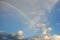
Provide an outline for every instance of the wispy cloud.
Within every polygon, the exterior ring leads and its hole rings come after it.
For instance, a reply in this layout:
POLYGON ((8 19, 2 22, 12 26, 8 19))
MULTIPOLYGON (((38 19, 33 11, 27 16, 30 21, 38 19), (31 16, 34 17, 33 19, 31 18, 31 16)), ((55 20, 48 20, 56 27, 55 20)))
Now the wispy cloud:
MULTIPOLYGON (((7 16, 7 15, 10 15, 11 16, 12 15, 12 16, 16 14, 14 14, 16 12, 17 16, 19 16, 19 19, 22 20, 23 22, 27 22, 30 21, 30 18, 28 18, 28 16, 23 12, 21 10, 15 7, 16 7, 6 2, 3 1, 0 1, 0 4, 2 8, 2 11, 4 10, 4 11, 8 12, 7 14, 5 14, 7 16), (10 9, 14 9, 14 10, 10 10, 10 9), (8 11, 10 11, 9 13, 8 11), (12 11, 14 11, 12 12, 12 11), (27 21, 27 20, 29 20, 27 21), (6 9, 7 9, 7 10, 6 9), (12 13, 11 12, 12 12, 12 13), (14 13, 13 12, 14 12, 14 13)), ((4 15, 4 14, 1 14, 4 15)), ((15 16, 14 16, 15 17, 15 16)))
MULTIPOLYGON (((25 17, 28 19, 29 19, 29 27, 36 27, 36 23, 37 25, 38 23, 43 25, 41 26, 47 26, 45 25, 46 23, 47 21, 48 23, 46 11, 48 10, 49 13, 51 13, 51 11, 54 6, 58 1, 59 0, 19 0, 19 2, 18 2, 15 0, 15 1, 10 4, 9 4, 5 2, 2 2, 7 5, 8 5, 13 8, 15 9, 25 17), (15 4, 15 2, 16 2, 16 3, 15 4), (11 6, 11 4, 12 4, 12 5, 11 6), (29 5, 29 6, 28 7, 28 5, 29 5), (23 11, 23 12, 22 13, 22 11, 23 11), (44 25, 44 23, 45 23, 45 24, 44 25)), ((44 34, 46 33, 45 31, 44 34)), ((50 28, 49 29, 50 31, 50 28)))
POLYGON ((60 23, 56 23, 56 26, 60 26, 60 23))

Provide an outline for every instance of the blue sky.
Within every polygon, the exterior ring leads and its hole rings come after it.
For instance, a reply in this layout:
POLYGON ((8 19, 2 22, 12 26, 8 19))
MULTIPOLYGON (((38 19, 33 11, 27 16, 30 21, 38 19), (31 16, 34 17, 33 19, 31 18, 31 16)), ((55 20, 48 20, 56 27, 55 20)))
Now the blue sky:
POLYGON ((43 1, 41 0, 35 1, 37 0, 33 1, 35 0, 30 1, 32 0, 24 0, 26 1, 22 0, 16 0, 18 1, 15 0, 11 1, 13 0, 7 1, 9 0, 2 0, 0 3, 1 3, 0 6, 1 4, 0 9, 0 31, 3 31, 9 33, 16 33, 20 30, 23 30, 24 31, 24 35, 28 35, 26 37, 35 35, 35 34, 39 35, 39 32, 41 35, 40 31, 36 31, 38 32, 36 34, 35 31, 32 31, 28 28, 33 25, 34 26, 36 25, 34 24, 41 23, 39 24, 43 23, 47 24, 47 27, 51 27, 53 30, 52 29, 51 34, 60 34, 59 29, 60 31, 60 1, 57 2, 55 1, 50 0, 52 1, 50 3, 48 0, 44 1, 44 0, 43 1), (32 19, 34 22, 35 23, 31 23, 32 19), (20 2, 19 3, 19 1, 20 1, 20 2), (41 2, 40 3, 40 1, 41 1, 41 2), (8 5, 8 3, 9 3, 9 4, 8 5), (46 4, 47 4, 47 5, 46 6, 46 4), (37 16, 38 15, 40 16, 37 16))

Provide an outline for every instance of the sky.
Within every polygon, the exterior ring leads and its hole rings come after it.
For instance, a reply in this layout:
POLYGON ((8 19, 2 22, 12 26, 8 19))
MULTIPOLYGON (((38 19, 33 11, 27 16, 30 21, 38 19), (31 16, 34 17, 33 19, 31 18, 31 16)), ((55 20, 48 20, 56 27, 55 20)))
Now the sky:
POLYGON ((0 31, 6 32, 9 33, 16 33, 20 30, 23 30, 24 32, 24 36, 28 37, 35 35, 40 35, 41 34, 41 30, 38 30, 38 27, 36 31, 35 28, 37 25, 37 24, 41 24, 39 25, 44 24, 45 24, 47 28, 50 27, 52 28, 52 31, 49 33, 53 34, 57 34, 60 35, 60 31, 59 33, 60 27, 60 1, 58 0, 0 0, 0 31), (29 29, 31 28, 35 29, 33 30, 29 29), (26 35, 27 35, 28 36, 26 36, 26 35))

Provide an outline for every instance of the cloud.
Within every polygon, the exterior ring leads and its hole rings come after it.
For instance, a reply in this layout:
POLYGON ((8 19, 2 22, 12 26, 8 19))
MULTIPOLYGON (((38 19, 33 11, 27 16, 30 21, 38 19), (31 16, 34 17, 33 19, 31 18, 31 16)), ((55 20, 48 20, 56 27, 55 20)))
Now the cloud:
POLYGON ((18 33, 18 35, 22 36, 24 32, 21 30, 19 30, 18 33))
POLYGON ((47 4, 49 12, 51 12, 52 9, 58 1, 59 0, 49 0, 48 4, 47 2, 48 6, 47 4))
POLYGON ((49 27, 48 30, 49 31, 51 31, 53 29, 49 27))
MULTIPOLYGON (((29 2, 31 6, 34 6, 31 8, 36 10, 38 6, 40 8, 48 9, 49 11, 50 12, 53 7, 58 1, 59 0, 39 0, 35 1, 37 0, 31 0, 33 1, 29 0, 27 1, 29 2)), ((39 10, 40 10, 40 9, 39 8, 39 10)))
POLYGON ((51 39, 47 36, 43 37, 46 39, 44 40, 48 40, 51 39))
POLYGON ((60 8, 59 8, 56 10, 60 12, 60 8))
POLYGON ((37 3, 36 0, 31 0, 33 1, 29 0, 26 2, 29 2, 30 6, 34 6, 30 9, 33 9, 29 12, 27 13, 29 14, 27 14, 29 18, 35 22, 36 23, 40 21, 39 17, 42 16, 44 16, 43 21, 43 22, 47 22, 47 16, 46 18, 47 13, 46 15, 46 9, 49 10, 49 14, 50 13, 53 7, 58 1, 59 0, 37 0, 37 3), (39 6, 39 10, 38 8, 39 6), (42 8, 42 9, 41 10, 41 8, 42 8))
MULTIPOLYGON (((12 4, 8 4, 8 3, 6 4, 11 6, 11 7, 16 9, 17 11, 18 9, 19 14, 21 12, 25 18, 26 17, 28 20, 29 18, 29 27, 31 27, 33 30, 35 28, 37 23, 38 23, 42 24, 39 26, 46 27, 46 23, 48 22, 46 15, 47 17, 46 11, 48 10, 49 13, 51 13, 51 11, 54 6, 58 1, 59 0, 20 0, 18 3, 17 1, 10 3, 12 4), (10 5, 13 4, 15 6, 10 5), (15 4, 15 2, 16 2, 16 3, 15 4), (21 9, 21 10, 20 11, 20 9, 21 9), (43 25, 43 23, 44 23, 44 24, 43 25), (33 27, 34 28, 32 28, 32 27, 33 27)), ((43 34, 46 34, 46 31, 44 31, 43 34)), ((50 27, 49 30, 51 30, 50 27)))
MULTIPOLYGON (((16 1, 16 0, 12 2, 6 1, 9 2, 11 4, 13 4, 16 8, 20 10, 20 8, 22 12, 23 10, 24 14, 26 14, 29 19, 34 20, 36 18, 37 18, 38 21, 40 19, 38 18, 37 17, 38 15, 39 17, 44 15, 46 18, 46 9, 50 10, 48 11, 51 12, 52 7, 59 1, 57 0, 20 0, 20 3, 19 1, 19 0, 16 1), (15 2, 16 2, 16 3, 15 4, 15 2), (19 5, 20 4, 20 7, 19 5), (28 7, 28 5, 29 5, 29 6, 28 7), (28 10, 27 11, 27 9, 28 9, 28 10)), ((44 20, 45 22, 45 19, 44 20)))
POLYGON ((38 9, 38 11, 42 9, 48 9, 49 11, 50 12, 52 8, 58 1, 59 0, 19 0, 11 1, 13 0, 9 1, 11 0, 7 1, 9 0, 3 0, 6 1, 13 5, 19 9, 21 9, 24 13, 25 11, 25 14, 31 14, 29 13, 33 10, 37 11, 38 9), (26 12, 27 12, 28 13, 26 13, 26 12))
POLYGON ((60 23, 56 23, 56 26, 60 26, 60 23))
POLYGON ((47 17, 45 16, 47 16, 46 12, 46 8, 49 12, 50 14, 51 12, 51 11, 54 6, 58 1, 59 0, 38 0, 37 2, 29 0, 29 4, 30 2, 31 6, 34 6, 30 9, 32 9, 28 14, 28 16, 31 20, 32 21, 33 19, 34 23, 35 24, 31 23, 30 24, 30 25, 34 25, 38 23, 39 21, 39 23, 43 22, 41 23, 45 23, 45 25, 47 21, 48 23, 47 17), (32 1, 32 5, 31 3, 32 1), (39 10, 38 8, 39 6, 39 10), (41 21, 41 22, 40 22, 40 21, 41 21))
POLYGON ((54 35, 54 40, 60 40, 60 35, 54 35))
POLYGON ((47 33, 47 30, 45 30, 41 33, 44 35, 48 34, 47 33))
POLYGON ((2 16, 8 16, 6 15, 10 16, 8 15, 12 16, 11 15, 15 17, 17 16, 13 13, 16 13, 19 17, 19 19, 23 18, 25 23, 25 20, 27 23, 27 20, 30 21, 30 17, 29 19, 28 16, 23 12, 19 9, 12 5, 6 2, 2 1, 0 1, 0 4, 3 12, 3 10, 7 12, 8 12, 8 13, 4 15, 2 13, 2 16))
POLYGON ((19 14, 22 14, 24 16, 29 19, 20 9, 16 8, 16 7, 6 2, 3 1, 0 1, 2 7, 4 8, 4 7, 7 7, 8 8, 9 6, 15 9, 19 12, 19 14), (4 7, 3 7, 4 6, 4 7))

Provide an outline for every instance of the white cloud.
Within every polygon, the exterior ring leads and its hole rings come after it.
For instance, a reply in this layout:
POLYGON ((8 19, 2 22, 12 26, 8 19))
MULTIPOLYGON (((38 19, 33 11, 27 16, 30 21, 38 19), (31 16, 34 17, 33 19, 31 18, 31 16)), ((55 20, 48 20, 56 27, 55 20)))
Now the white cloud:
POLYGON ((19 30, 18 33, 19 36, 22 36, 24 32, 21 30, 19 30))

